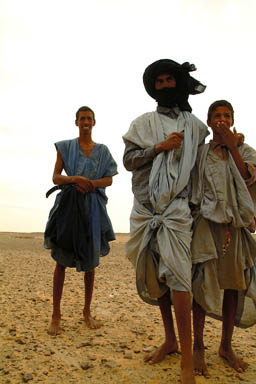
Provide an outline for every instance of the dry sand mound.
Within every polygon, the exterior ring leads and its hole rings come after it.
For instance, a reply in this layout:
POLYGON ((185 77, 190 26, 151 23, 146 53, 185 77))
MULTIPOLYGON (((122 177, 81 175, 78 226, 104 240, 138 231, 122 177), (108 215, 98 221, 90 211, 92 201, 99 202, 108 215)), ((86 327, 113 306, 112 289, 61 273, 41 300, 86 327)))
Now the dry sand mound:
MULTIPOLYGON (((143 363, 143 356, 161 344, 163 340, 163 331, 158 308, 143 303, 138 297, 136 292, 133 268, 124 256, 124 248, 128 235, 118 233, 116 241, 111 244, 111 253, 106 257, 101 259, 101 265, 97 269, 92 309, 98 318, 104 321, 104 327, 97 330, 87 329, 82 319, 83 299, 84 294, 83 283, 83 274, 70 269, 67 270, 62 303, 63 325, 64 331, 60 336, 54 337, 49 336, 46 331, 52 311, 52 276, 55 264, 48 251, 43 249, 43 236, 39 233, 28 234, 16 233, 0 233, 0 302, 1 306, 0 329, 0 383, 78 383, 104 384, 109 383, 145 383, 149 384, 166 383, 179 383, 179 374, 180 354, 175 354, 167 357, 162 363, 153 366, 143 363)), ((256 383, 256 327, 244 330, 235 328, 234 343, 235 350, 251 365, 246 373, 239 374, 232 370, 217 354, 221 330, 221 323, 208 318, 205 331, 206 355, 211 375, 211 379, 197 378, 197 383, 256 383)))

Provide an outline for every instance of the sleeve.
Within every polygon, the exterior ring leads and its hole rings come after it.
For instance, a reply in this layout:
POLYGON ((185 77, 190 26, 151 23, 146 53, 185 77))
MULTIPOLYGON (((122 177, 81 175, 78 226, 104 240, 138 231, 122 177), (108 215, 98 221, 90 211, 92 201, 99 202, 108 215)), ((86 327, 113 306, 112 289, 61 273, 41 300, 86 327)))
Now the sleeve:
POLYGON ((55 145, 57 151, 59 151, 61 153, 62 157, 66 157, 66 156, 68 152, 70 140, 62 140, 64 141, 60 141, 53 144, 55 145))
POLYGON ((250 163, 247 164, 249 175, 250 173, 250 178, 247 180, 245 180, 246 184, 248 187, 254 184, 256 180, 256 169, 255 165, 254 165, 250 163))
POLYGON ((251 163, 255 165, 256 167, 256 151, 251 147, 247 144, 244 143, 239 149, 241 155, 243 159, 246 163, 251 163))
POLYGON ((104 168, 103 177, 107 177, 111 176, 111 177, 117 174, 118 174, 117 168, 117 164, 111 154, 107 146, 103 145, 104 151, 104 168))
POLYGON ((198 148, 197 156, 195 165, 192 170, 191 174, 192 192, 191 190, 190 202, 194 205, 192 206, 197 206, 201 204, 202 199, 203 195, 203 189, 204 173, 207 156, 209 145, 210 144, 201 144, 198 148))
POLYGON ((63 162, 65 172, 69 175, 73 174, 72 173, 69 167, 69 163, 70 151, 71 140, 62 140, 64 141, 60 141, 53 144, 55 145, 57 151, 60 152, 63 162))
POLYGON ((250 175, 250 178, 246 180, 245 181, 247 186, 250 186, 254 184, 256 180, 256 151, 251 147, 247 144, 243 144, 240 148, 239 146, 239 150, 244 162, 247 164, 248 171, 250 175))
POLYGON ((132 171, 141 167, 148 163, 153 161, 153 160, 156 156, 157 155, 153 146, 143 149, 135 144, 130 142, 130 141, 124 139, 125 147, 125 151, 123 157, 123 162, 124 166, 128 171, 132 171))
POLYGON ((203 144, 205 143, 205 139, 210 133, 206 125, 199 119, 195 116, 196 115, 191 114, 193 118, 194 122, 194 123, 199 131, 199 145, 203 144))

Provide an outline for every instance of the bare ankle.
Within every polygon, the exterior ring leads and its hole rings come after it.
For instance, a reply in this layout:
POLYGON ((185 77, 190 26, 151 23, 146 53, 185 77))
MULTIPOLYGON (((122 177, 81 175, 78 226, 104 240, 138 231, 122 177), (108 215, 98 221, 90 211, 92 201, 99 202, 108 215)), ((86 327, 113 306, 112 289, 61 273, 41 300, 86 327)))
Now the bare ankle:
POLYGON ((61 319, 61 313, 59 311, 55 312, 55 310, 52 314, 52 319, 57 319, 55 320, 61 319))
POLYGON ((204 342, 202 341, 194 340, 193 348, 194 352, 196 350, 203 350, 205 349, 204 344, 204 342))
POLYGON ((90 310, 84 309, 83 312, 84 317, 87 318, 91 317, 91 313, 90 310))

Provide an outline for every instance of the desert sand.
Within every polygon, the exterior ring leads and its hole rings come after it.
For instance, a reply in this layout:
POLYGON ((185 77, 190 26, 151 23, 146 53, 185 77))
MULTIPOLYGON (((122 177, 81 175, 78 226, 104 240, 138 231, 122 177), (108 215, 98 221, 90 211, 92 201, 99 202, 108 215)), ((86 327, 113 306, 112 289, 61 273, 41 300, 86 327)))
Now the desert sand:
MULTIPOLYGON (((43 248, 43 233, 0 233, 0 302, 1 306, 0 329, 0 383, 84 383, 98 384, 113 383, 137 383, 146 384, 169 383, 175 384, 180 382, 179 372, 180 354, 169 355, 162 363, 154 365, 145 364, 142 359, 146 353, 153 350, 163 342, 163 331, 158 307, 149 306, 141 301, 136 292, 134 269, 125 257, 124 249, 128 234, 117 234, 117 240, 111 243, 111 251, 109 255, 101 259, 101 265, 97 268, 92 310, 97 318, 104 321, 104 326, 96 330, 88 329, 85 325, 82 316, 84 290, 83 285, 83 274, 71 269, 67 270, 62 303, 62 325, 64 330, 61 335, 54 337, 48 335, 47 331, 52 309, 52 277, 55 264, 48 251, 43 248)), ((207 317, 205 333, 206 354, 211 378, 197 377, 197 383, 245 383, 256 384, 256 327, 245 329, 236 328, 234 335, 234 348, 250 365, 245 373, 238 373, 231 369, 217 354, 221 330, 221 323, 207 317)))

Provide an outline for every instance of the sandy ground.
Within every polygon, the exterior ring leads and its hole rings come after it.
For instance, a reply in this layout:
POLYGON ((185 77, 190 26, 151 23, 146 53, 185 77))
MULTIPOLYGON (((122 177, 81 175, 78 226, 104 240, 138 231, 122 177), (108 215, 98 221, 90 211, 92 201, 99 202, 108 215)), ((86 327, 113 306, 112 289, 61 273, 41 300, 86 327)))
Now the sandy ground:
MULTIPOLYGON (((51 337, 46 332, 52 309, 52 276, 55 264, 48 251, 43 249, 43 234, 0 233, 0 383, 90 383, 94 384, 117 383, 145 383, 149 384, 166 383, 180 383, 179 374, 180 354, 169 355, 162 363, 153 366, 143 363, 143 357, 147 352, 155 349, 163 340, 163 331, 158 308, 142 303, 136 292, 133 268, 124 256, 124 247, 129 235, 119 234, 116 241, 112 243, 110 255, 101 259, 101 265, 97 268, 95 288, 92 309, 97 318, 104 321, 104 327, 94 330, 87 329, 82 319, 83 299, 83 274, 70 269, 67 271, 62 304, 63 323, 64 332, 56 337, 51 337)), ((211 378, 207 379, 201 377, 197 378, 197 383, 256 383, 256 326, 249 329, 235 329, 234 342, 235 349, 250 365, 246 373, 239 374, 232 370, 217 354, 221 330, 221 323, 211 319, 207 319, 205 334, 206 352, 211 378)))

